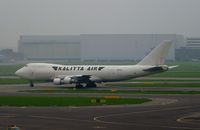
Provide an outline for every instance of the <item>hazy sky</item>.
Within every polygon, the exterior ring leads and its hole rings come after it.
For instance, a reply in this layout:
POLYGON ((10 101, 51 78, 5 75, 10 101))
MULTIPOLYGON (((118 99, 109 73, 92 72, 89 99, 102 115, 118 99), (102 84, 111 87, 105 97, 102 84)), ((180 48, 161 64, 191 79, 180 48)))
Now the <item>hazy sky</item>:
POLYGON ((122 34, 165 33, 181 34, 188 36, 200 37, 200 0, 0 0, 0 48, 17 48, 17 41, 20 35, 50 35, 80 34, 122 34))

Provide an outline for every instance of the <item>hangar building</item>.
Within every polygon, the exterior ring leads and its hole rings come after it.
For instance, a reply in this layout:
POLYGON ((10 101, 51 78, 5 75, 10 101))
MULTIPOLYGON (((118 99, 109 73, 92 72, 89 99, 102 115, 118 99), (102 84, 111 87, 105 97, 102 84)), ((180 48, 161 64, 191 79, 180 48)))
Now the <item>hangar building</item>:
POLYGON ((176 49, 175 53, 176 59, 176 60, 183 61, 200 61, 200 38, 196 37, 189 37, 187 38, 186 39, 186 45, 176 49))
POLYGON ((21 36, 19 41, 18 42, 18 49, 20 53, 24 54, 24 57, 28 59, 35 60, 64 60, 68 59, 76 60, 80 60, 80 36, 72 36, 69 35, 65 36, 21 36))
POLYGON ((79 35, 54 35, 44 36, 40 35, 40 36, 29 35, 29 36, 25 35, 21 36, 19 40, 19 52, 24 54, 27 59, 38 60, 139 60, 143 58, 147 54, 157 45, 164 40, 172 40, 173 44, 168 57, 168 60, 175 60, 175 48, 179 48, 185 44, 185 39, 183 35, 169 34, 83 34, 79 35))

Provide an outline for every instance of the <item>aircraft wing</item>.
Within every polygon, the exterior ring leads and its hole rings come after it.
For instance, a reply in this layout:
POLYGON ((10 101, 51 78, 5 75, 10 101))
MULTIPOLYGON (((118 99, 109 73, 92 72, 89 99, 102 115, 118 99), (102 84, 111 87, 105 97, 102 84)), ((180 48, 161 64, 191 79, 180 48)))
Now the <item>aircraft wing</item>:
MULTIPOLYGON (((89 75, 73 75, 75 76, 70 76, 71 79, 74 80, 75 83, 84 83, 91 82, 90 79, 91 76, 89 75)), ((68 77, 69 77, 69 76, 68 75, 68 77)))

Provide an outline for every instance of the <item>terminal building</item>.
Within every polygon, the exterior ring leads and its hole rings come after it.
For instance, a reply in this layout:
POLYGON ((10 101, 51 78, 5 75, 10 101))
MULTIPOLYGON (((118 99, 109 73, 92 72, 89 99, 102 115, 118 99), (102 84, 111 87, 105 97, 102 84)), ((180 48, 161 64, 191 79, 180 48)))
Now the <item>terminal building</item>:
POLYGON ((173 44, 167 59, 170 60, 175 60, 175 52, 176 48, 179 48, 185 44, 185 39, 183 35, 169 34, 83 34, 79 35, 49 35, 45 36, 41 35, 37 36, 33 35, 26 35, 20 36, 18 49, 20 53, 22 53, 26 59, 35 60, 83 60, 81 61, 88 60, 140 60, 152 50, 157 45, 164 40, 171 40, 173 44))

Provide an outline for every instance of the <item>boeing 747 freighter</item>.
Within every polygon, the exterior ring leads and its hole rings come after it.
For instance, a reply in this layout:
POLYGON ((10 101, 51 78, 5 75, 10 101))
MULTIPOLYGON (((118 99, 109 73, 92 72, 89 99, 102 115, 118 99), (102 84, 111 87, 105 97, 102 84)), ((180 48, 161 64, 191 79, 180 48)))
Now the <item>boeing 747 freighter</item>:
POLYGON ((26 65, 22 68, 18 70, 17 70, 15 74, 22 78, 29 80, 30 80, 30 86, 32 87, 34 86, 33 81, 36 80, 47 80, 52 81, 55 85, 70 84, 75 84, 77 88, 88 87, 96 87, 96 83, 121 81, 132 79, 138 77, 146 76, 152 74, 163 72, 175 67, 177 66, 168 66, 164 64, 165 62, 165 58, 171 46, 171 41, 164 41, 156 47, 143 59, 137 64, 135 65, 64 65, 45 63, 30 63, 26 65))

